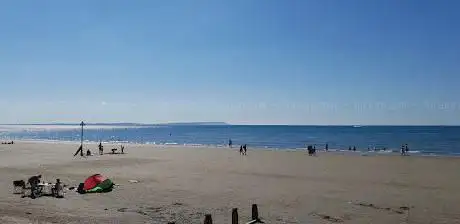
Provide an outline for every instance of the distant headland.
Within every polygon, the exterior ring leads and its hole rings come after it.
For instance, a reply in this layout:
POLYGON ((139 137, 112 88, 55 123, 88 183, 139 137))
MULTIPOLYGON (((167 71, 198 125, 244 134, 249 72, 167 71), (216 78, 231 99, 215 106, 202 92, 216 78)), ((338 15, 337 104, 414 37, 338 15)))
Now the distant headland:
MULTIPOLYGON (((225 122, 183 122, 177 123, 179 122, 171 123, 155 123, 151 124, 143 123, 93 123, 89 122, 85 124, 87 125, 96 126, 193 126, 204 125, 208 126, 209 125, 231 125, 225 122)), ((0 124, 1 125, 18 125, 16 126, 25 125, 41 125, 39 126, 54 125, 71 126, 80 125, 80 123, 19 123, 15 124, 0 124)))

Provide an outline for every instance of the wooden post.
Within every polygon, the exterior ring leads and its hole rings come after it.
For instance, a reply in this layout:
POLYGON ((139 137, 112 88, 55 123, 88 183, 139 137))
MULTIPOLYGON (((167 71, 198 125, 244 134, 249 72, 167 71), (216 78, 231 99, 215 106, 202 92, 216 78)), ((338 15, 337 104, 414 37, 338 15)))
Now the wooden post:
POLYGON ((83 142, 84 126, 86 125, 83 121, 80 123, 81 129, 81 148, 80 155, 83 157, 84 156, 83 151, 83 142))
POLYGON ((204 224, 212 224, 212 218, 211 214, 207 214, 205 215, 204 224))
POLYGON ((253 204, 252 207, 252 220, 259 220, 258 209, 257 204, 253 204))
POLYGON ((233 208, 232 211, 232 224, 238 224, 238 210, 237 208, 233 208))
POLYGON ((83 129, 85 124, 83 121, 80 123, 81 129, 81 144, 83 147, 83 132, 84 134, 83 129))

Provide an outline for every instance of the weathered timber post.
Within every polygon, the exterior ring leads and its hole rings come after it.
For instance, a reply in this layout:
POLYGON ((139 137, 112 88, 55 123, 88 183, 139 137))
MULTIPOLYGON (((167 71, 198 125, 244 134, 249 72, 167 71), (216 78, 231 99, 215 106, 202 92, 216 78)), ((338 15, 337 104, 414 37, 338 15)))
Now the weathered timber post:
POLYGON ((238 210, 237 208, 233 208, 232 211, 232 224, 238 224, 238 210))
POLYGON ((252 220, 259 220, 259 217, 257 204, 253 204, 252 207, 252 220))
POLYGON ((204 224, 212 224, 212 218, 211 214, 207 214, 205 215, 204 224))

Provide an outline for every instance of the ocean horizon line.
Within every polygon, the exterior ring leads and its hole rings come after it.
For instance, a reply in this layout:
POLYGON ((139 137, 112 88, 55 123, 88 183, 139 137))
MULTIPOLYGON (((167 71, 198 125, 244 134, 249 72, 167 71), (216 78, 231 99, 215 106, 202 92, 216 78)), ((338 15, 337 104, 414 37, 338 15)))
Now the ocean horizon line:
MULTIPOLYGON (((450 125, 442 124, 267 124, 242 124, 223 122, 183 122, 161 123, 147 123, 125 122, 89 122, 84 125, 97 126, 95 125, 104 126, 166 126, 194 126, 192 125, 201 126, 288 126, 293 127, 297 126, 304 127, 353 127, 357 128, 368 127, 460 127, 460 124, 454 124, 450 125)), ((58 122, 54 123, 1 123, 0 126, 32 126, 36 125, 49 126, 53 125, 62 126, 80 126, 80 121, 79 123, 67 122, 58 122)))

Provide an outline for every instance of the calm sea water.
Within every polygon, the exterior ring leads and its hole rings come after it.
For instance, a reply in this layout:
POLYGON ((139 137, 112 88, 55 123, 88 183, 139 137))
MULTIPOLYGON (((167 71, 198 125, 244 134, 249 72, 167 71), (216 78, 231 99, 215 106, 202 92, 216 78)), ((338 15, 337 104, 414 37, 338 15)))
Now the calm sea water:
MULTIPOLYGON (((236 125, 208 126, 161 126, 139 127, 93 127, 89 126, 85 127, 84 136, 85 141, 120 141, 133 143, 150 144, 204 145, 223 146, 228 144, 228 139, 232 139, 234 145, 246 144, 250 147, 284 150, 289 149, 300 149, 308 145, 316 145, 318 149, 323 149, 327 142, 330 149, 338 149, 345 150, 356 145, 358 151, 366 151, 375 147, 378 149, 387 148, 395 152, 399 151, 401 144, 408 144, 410 149, 413 153, 451 155, 460 155, 460 127, 452 126, 364 126, 360 127, 346 126, 240 126, 236 125)), ((68 141, 80 141, 80 130, 78 126, 43 126, 37 127, 13 126, 0 128, 0 138, 7 139, 59 140, 68 141)))

